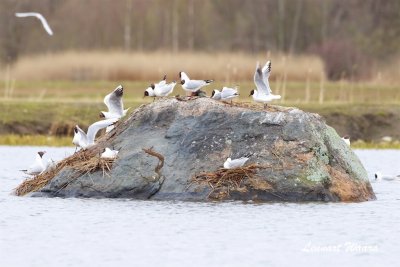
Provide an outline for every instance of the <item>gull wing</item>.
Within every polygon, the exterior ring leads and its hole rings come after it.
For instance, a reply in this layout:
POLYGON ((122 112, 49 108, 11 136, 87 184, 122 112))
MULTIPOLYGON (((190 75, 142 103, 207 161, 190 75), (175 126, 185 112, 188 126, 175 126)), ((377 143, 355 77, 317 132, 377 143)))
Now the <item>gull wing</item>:
POLYGON ((206 85, 208 85, 208 83, 204 80, 185 80, 185 85, 188 90, 195 90, 200 88, 206 85))
POLYGON ((53 34, 53 32, 50 27, 47 21, 42 14, 35 12, 26 12, 22 13, 15 13, 15 16, 20 17, 35 17, 39 19, 41 21, 42 25, 47 33, 52 36, 53 34))
POLYGON ((241 167, 246 163, 249 158, 245 157, 243 157, 241 158, 232 160, 230 164, 231 166, 231 168, 236 168, 241 167))
POLYGON ((111 125, 117 122, 118 120, 117 118, 113 118, 111 119, 110 119, 98 121, 89 126, 88 130, 87 135, 88 144, 93 144, 94 142, 95 137, 98 131, 111 125))
POLYGON ((221 92, 221 97, 224 98, 230 97, 233 96, 237 96, 238 94, 237 89, 225 87, 224 86, 221 92))
POLYGON ((265 83, 268 88, 268 89, 271 94, 271 89, 269 85, 269 78, 271 71, 271 61, 267 61, 263 68, 262 67, 262 72, 264 77, 264 81, 265 83))
POLYGON ((260 63, 257 63, 256 72, 255 70, 254 78, 254 82, 256 86, 259 93, 259 94, 266 95, 270 95, 269 87, 266 85, 263 77, 264 77, 262 70, 259 64, 260 63))
POLYGON ((164 75, 163 80, 162 79, 159 83, 155 84, 156 88, 158 86, 162 86, 166 85, 166 75, 164 75))
POLYGON ((166 96, 170 94, 173 90, 176 84, 176 82, 172 82, 163 86, 155 87, 155 89, 153 90, 157 91, 158 95, 162 96, 166 96))
POLYGON ((84 136, 87 134, 77 125, 76 124, 74 131, 76 134, 78 133, 84 136))
POLYGON ((123 104, 122 100, 123 92, 123 88, 120 84, 114 91, 109 94, 104 98, 104 102, 108 109, 110 113, 115 114, 117 114, 121 116, 123 115, 123 104))

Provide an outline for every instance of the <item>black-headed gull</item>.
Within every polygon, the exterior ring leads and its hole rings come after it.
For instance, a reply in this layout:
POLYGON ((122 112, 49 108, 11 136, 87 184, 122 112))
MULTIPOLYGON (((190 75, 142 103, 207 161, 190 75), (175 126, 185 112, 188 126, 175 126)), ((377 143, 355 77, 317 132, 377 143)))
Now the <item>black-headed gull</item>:
POLYGON ((281 97, 280 95, 276 95, 272 94, 268 81, 268 78, 270 74, 271 70, 271 63, 269 60, 263 68, 260 67, 259 63, 257 63, 256 70, 254 76, 254 82, 257 88, 251 91, 250 96, 252 96, 254 101, 257 102, 264 103, 264 107, 266 107, 267 103, 273 100, 280 99, 281 97))
POLYGON ((144 92, 144 97, 149 96, 149 97, 153 97, 155 98, 156 96, 154 92, 154 88, 153 90, 152 86, 149 86, 144 92))
POLYGON ((217 90, 218 89, 213 90, 211 97, 212 98, 218 100, 224 101, 228 100, 232 100, 234 98, 239 96, 237 89, 238 88, 235 88, 223 87, 221 91, 217 90))
POLYGON ((155 84, 151 84, 150 87, 147 88, 144 93, 144 97, 148 96, 155 97, 165 97, 172 93, 176 83, 175 81, 171 82, 172 83, 161 85, 155 84))
POLYGON ((126 114, 129 109, 129 108, 124 110, 123 105, 122 96, 123 98, 123 86, 119 85, 112 92, 105 96, 104 101, 104 102, 108 109, 108 112, 104 111, 100 111, 100 117, 103 118, 107 119, 118 118, 118 119, 126 115, 126 114))
POLYGON ((227 158, 223 166, 226 169, 230 169, 242 167, 249 159, 248 157, 240 157, 242 158, 235 159, 227 158))
POLYGON ((152 88, 156 97, 165 97, 172 93, 175 86, 177 84, 176 81, 174 81, 168 84, 162 85, 161 86, 159 85, 157 86, 153 85, 152 88))
POLYGON ((181 80, 181 83, 182 87, 184 90, 193 94, 194 93, 203 87, 208 85, 214 81, 212 80, 191 80, 185 72, 179 72, 179 76, 181 80))
POLYGON ((36 155, 35 162, 29 166, 27 170, 20 170, 23 171, 25 173, 29 175, 38 175, 44 171, 46 170, 46 165, 43 159, 43 155, 47 152, 43 151, 39 151, 36 155))
POLYGON ((53 35, 53 32, 50 27, 47 21, 42 14, 35 12, 18 12, 20 13, 15 13, 15 16, 18 17, 35 17, 40 20, 46 32, 51 36, 53 35))
POLYGON ((74 137, 72 142, 76 147, 80 147, 83 149, 85 149, 95 144, 95 138, 98 131, 102 129, 112 125, 118 121, 118 118, 112 118, 114 119, 109 119, 98 121, 89 126, 88 129, 87 134, 77 125, 75 126, 74 131, 74 137))
POLYGON ((117 156, 119 151, 110 149, 111 148, 106 147, 100 157, 102 158, 111 159, 115 159, 117 156))
POLYGON ((153 84, 150 85, 144 92, 144 97, 148 96, 153 97, 154 97, 153 101, 154 100, 156 96, 165 96, 167 95, 172 92, 174 86, 176 86, 172 83, 171 83, 168 85, 167 86, 166 79, 167 75, 164 75, 163 80, 160 81, 160 82, 153 84), (162 89, 157 91, 160 95, 156 95, 155 89, 157 87, 162 89), (172 86, 172 90, 171 90, 171 86, 172 86), (170 90, 172 91, 170 92, 169 92, 170 90), (166 94, 167 92, 168 94, 166 94))
POLYGON ((384 175, 380 172, 379 171, 374 174, 374 177, 377 182, 378 181, 383 181, 381 180, 388 181, 400 181, 400 175, 384 175))
POLYGON ((346 135, 341 138, 349 147, 351 145, 350 140, 350 136, 346 135))

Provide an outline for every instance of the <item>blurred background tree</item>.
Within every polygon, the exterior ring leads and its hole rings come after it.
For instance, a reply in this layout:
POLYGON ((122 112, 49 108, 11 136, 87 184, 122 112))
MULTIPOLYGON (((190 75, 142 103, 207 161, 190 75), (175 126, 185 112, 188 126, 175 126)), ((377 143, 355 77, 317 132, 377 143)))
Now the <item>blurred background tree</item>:
POLYGON ((252 53, 267 51, 294 54, 319 54, 324 61, 328 78, 335 80, 344 76, 361 78, 369 75, 371 64, 385 61, 399 54, 400 40, 400 1, 396 0, 256 0, 249 1, 233 0, 53 0, 1 0, 0 5, 0 49, 1 61, 8 63, 15 61, 19 56, 68 50, 107 50, 148 51, 161 50, 177 52, 184 51, 201 51, 205 52, 226 51, 238 51, 252 53), (48 38, 37 20, 27 23, 28 18, 24 19, 16 18, 14 12, 34 11, 42 13, 48 20, 55 33, 53 37, 48 38))

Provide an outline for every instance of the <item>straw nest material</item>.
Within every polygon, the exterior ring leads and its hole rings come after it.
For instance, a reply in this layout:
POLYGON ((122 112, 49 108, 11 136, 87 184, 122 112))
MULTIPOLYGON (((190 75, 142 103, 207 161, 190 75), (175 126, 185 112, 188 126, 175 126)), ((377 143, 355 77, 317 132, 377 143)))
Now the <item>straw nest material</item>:
POLYGON ((268 182, 261 178, 257 176, 257 171, 260 169, 270 168, 269 167, 256 164, 252 164, 250 165, 233 169, 226 169, 222 168, 217 170, 214 172, 206 172, 198 174, 192 178, 189 186, 193 184, 197 184, 202 185, 206 184, 212 189, 207 198, 216 199, 224 199, 230 196, 230 193, 234 191, 242 193, 246 193, 249 189, 262 190, 267 190, 272 189, 272 185, 268 182))
POLYGON ((111 170, 114 159, 110 159, 100 158, 101 148, 99 147, 94 147, 89 149, 80 151, 68 157, 57 163, 55 167, 40 174, 31 178, 27 179, 20 185, 15 189, 15 194, 18 196, 22 196, 28 194, 28 193, 37 191, 47 185, 53 177, 66 167, 74 171, 70 179, 72 180, 78 177, 83 174, 90 173, 101 170, 104 175, 111 170))

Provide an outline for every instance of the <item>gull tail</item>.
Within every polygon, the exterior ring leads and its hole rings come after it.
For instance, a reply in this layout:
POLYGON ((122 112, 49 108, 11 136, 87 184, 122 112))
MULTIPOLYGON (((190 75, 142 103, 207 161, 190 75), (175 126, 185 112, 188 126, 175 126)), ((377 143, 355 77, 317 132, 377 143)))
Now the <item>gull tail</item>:
POLYGON ((203 80, 208 84, 209 84, 213 82, 215 80, 203 80))

